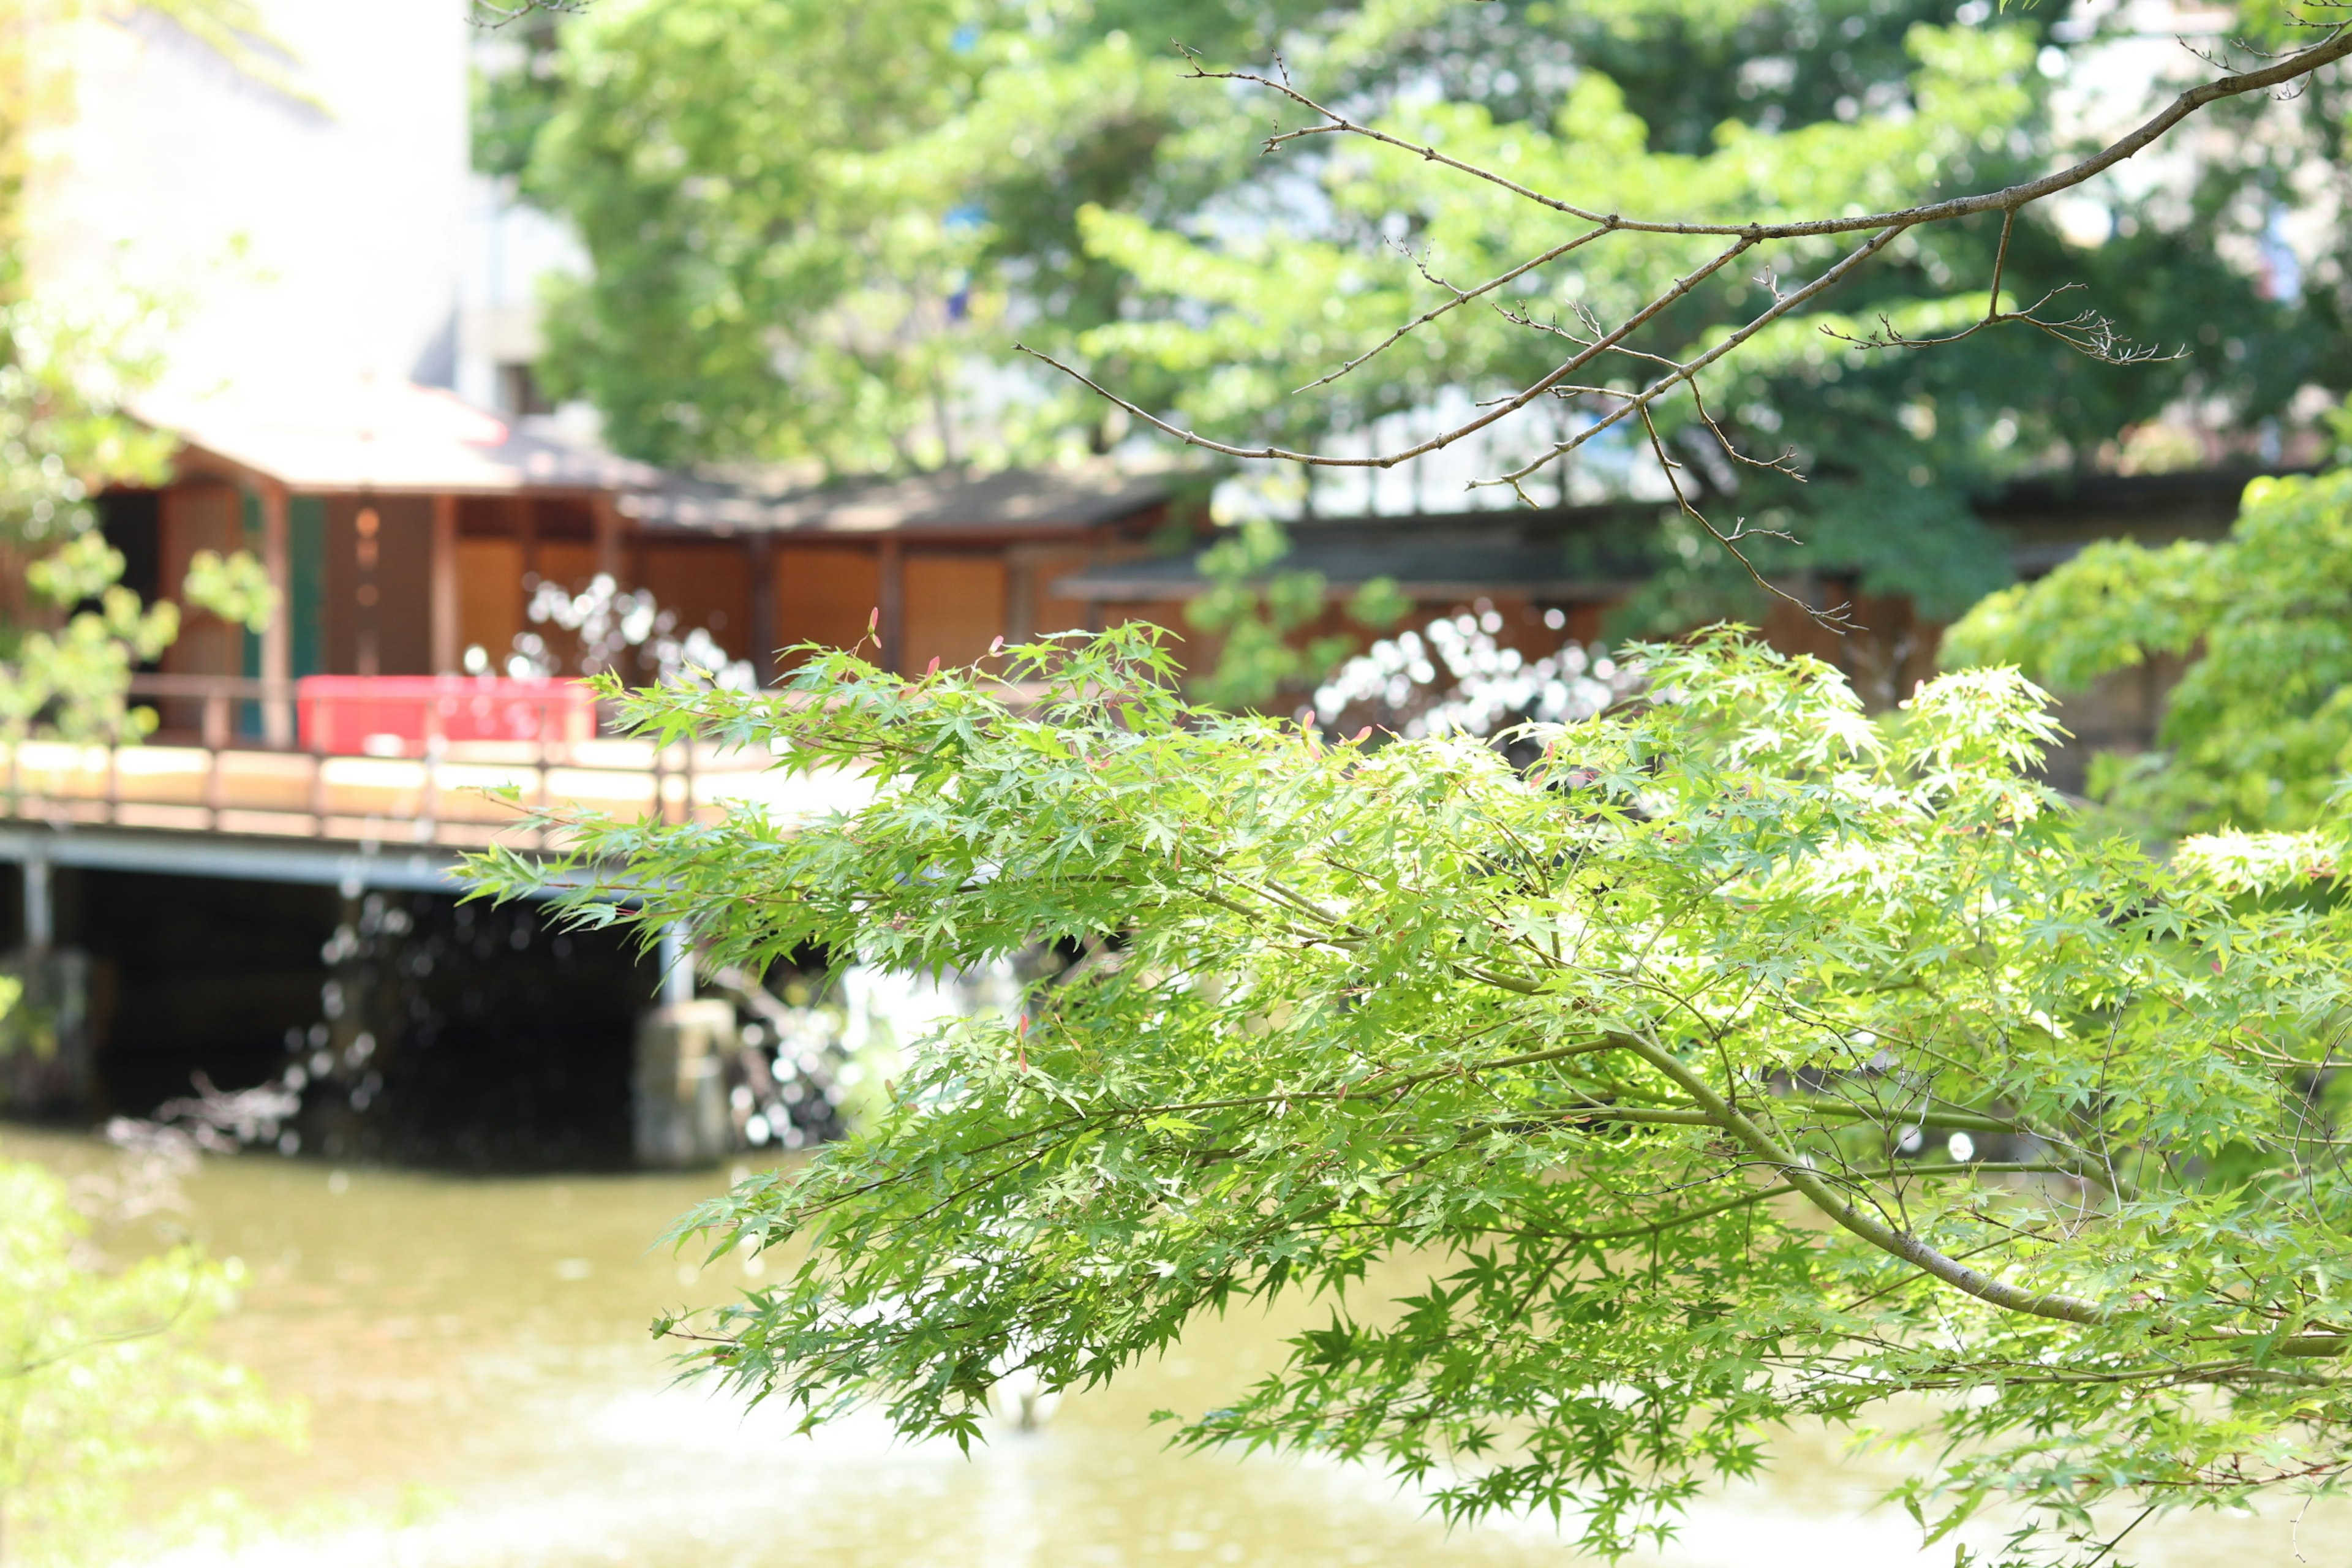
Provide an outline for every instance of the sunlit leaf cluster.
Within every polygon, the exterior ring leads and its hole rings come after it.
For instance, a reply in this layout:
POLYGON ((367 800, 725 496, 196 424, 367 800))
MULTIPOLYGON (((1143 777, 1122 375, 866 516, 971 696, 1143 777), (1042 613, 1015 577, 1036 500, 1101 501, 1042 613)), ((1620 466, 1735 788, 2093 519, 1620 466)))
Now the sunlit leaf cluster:
POLYGON ((2032 775, 2053 729, 2040 692, 2006 669, 1947 675, 1875 722, 1832 670, 1723 632, 1636 653, 1646 695, 1587 721, 1533 731, 1530 766, 1459 734, 1329 745, 1298 725, 1186 706, 1148 628, 1012 650, 1019 689, 970 670, 905 680, 841 654, 814 654, 777 692, 630 695, 625 714, 647 733, 758 747, 850 808, 682 826, 564 817, 571 850, 551 866, 494 852, 474 872, 492 892, 555 888, 574 919, 687 925, 714 964, 826 960, 918 972, 1014 961, 1036 979, 1016 1016, 967 1018, 916 1047, 878 1118, 805 1166, 751 1178, 681 1225, 720 1248, 775 1249, 783 1276, 730 1309, 658 1325, 730 1388, 826 1420, 871 1403, 905 1436, 975 1439, 990 1386, 1014 1373, 1049 1388, 1092 1385, 1167 1346, 1201 1317, 1295 1293, 1322 1304, 1282 1367, 1225 1405, 1181 1413, 1190 1443, 1295 1447, 1371 1461, 1411 1479, 1450 1517, 1534 1511, 1605 1553, 1654 1534, 1708 1479, 1755 1470, 1776 1423, 1889 1424, 1925 1439, 1905 1497, 1937 1531, 2004 1498, 2047 1530, 2015 1549, 2065 1551, 2104 1504, 2216 1506, 2279 1484, 2331 1485, 2344 1463, 2352 1305, 2336 1058, 2347 1016, 2337 831, 2195 843, 2168 865, 2091 831, 2032 775))

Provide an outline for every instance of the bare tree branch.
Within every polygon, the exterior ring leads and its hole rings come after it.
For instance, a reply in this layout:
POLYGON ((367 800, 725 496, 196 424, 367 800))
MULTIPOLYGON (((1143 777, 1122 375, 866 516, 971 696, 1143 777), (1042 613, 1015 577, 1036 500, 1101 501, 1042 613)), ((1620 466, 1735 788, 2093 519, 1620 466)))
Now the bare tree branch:
POLYGON ((1639 413, 1650 447, 1665 476, 1679 510, 1704 529, 1744 569, 1757 586, 1769 596, 1779 598, 1809 617, 1838 629, 1852 626, 1849 605, 1824 611, 1769 583, 1738 547, 1741 540, 1756 534, 1789 541, 1790 536, 1777 530, 1749 530, 1742 521, 1727 534, 1693 505, 1679 479, 1682 463, 1670 455, 1647 406, 1639 413))
MULTIPOLYGON (((1987 324, 2022 321, 2093 355, 2128 362, 2151 356, 2119 343, 2106 321, 2092 312, 2055 323, 2025 312, 1999 312, 1999 281, 2016 211, 2088 180, 2141 151, 2209 103, 2294 82, 2352 53, 2352 24, 2338 23, 2318 42, 2258 70, 2226 76, 2181 92, 2160 112, 2088 159, 2034 181, 1892 212, 1779 224, 1676 223, 1599 213, 1538 192, 1490 170, 1352 120, 1304 93, 1281 76, 1205 70, 1196 61, 1191 74, 1199 79, 1243 81, 1264 87, 1311 110, 1322 124, 1267 138, 1268 150, 1309 134, 1353 135, 1407 151, 1594 226, 1471 290, 1453 290, 1451 300, 1402 327, 1370 351, 1301 390, 1312 390, 1349 373, 1429 321, 1595 239, 1620 233, 1732 237, 1735 245, 1658 294, 1618 327, 1529 386, 1447 430, 1408 447, 1367 457, 1225 444, 1177 426, 1115 394, 1074 367, 1020 342, 1014 348, 1074 378, 1155 429, 1194 447, 1234 458, 1294 461, 1316 467, 1384 468, 1443 449, 1514 414, 1616 347, 1733 258, 1761 243, 1876 230, 1870 239, 1792 293, 1776 290, 1774 305, 1716 346, 1681 364, 1599 422, 1551 447, 1531 464, 1484 484, 1513 484, 1584 444, 1696 376, 1769 324, 1842 281, 1906 230, 1997 210, 2005 217, 1987 324)), ((1882 346, 1927 346, 1890 337, 1882 346)))
MULTIPOLYGON (((1614 347, 1692 290, 1697 285, 1752 247, 1755 241, 1743 237, 1710 260, 1681 278, 1612 332, 1523 390, 1497 402, 1490 411, 1417 445, 1379 457, 1355 457, 1302 452, 1273 447, 1245 448, 1213 441, 1170 424, 1106 389, 1073 367, 1017 342, 1013 347, 1075 378, 1153 427, 1199 447, 1239 458, 1284 459, 1321 467, 1385 468, 1452 445, 1496 423, 1547 394, 1578 370, 1614 347)), ((1720 353, 1709 353, 1695 363, 1712 363, 1720 353)), ((1864 248, 1874 249, 1892 233, 1864 248)), ((1790 296, 1791 307, 1801 296, 1790 296)))
MULTIPOLYGON (((1378 355, 1407 335, 1459 307, 1483 296, 1613 231, 1605 226, 1596 226, 1513 268, 1470 290, 1456 290, 1444 284, 1454 297, 1396 329, 1387 339, 1328 374, 1297 389, 1301 393, 1330 384, 1378 355)), ((1423 267, 1423 277, 1430 277, 1423 267)))
POLYGON ((2222 77, 2185 90, 2141 126, 2079 163, 2039 179, 1993 191, 1896 211, 1785 223, 1704 224, 1634 218, 1599 213, 1538 192, 1481 166, 1452 157, 1432 144, 1415 142, 1352 120, 1299 91, 1287 81, 1252 72, 1210 71, 1193 65, 1194 79, 1253 83, 1281 94, 1321 118, 1322 124, 1266 138, 1267 152, 1301 137, 1332 134, 1354 135, 1395 147, 1498 186, 1560 213, 1622 232, 1687 236, 1738 236, 1763 241, 1820 237, 1896 226, 1938 223, 1989 211, 2011 211, 2077 185, 2139 153, 2195 112, 2214 101, 2296 82, 2322 67, 2352 53, 2352 22, 2329 23, 2326 37, 2261 69, 2222 77))
MULTIPOLYGON (((1779 295, 1770 308, 1708 350, 1685 362, 1675 362, 1669 373, 1638 393, 1625 395, 1618 409, 1563 440, 1522 468, 1495 479, 1475 482, 1483 486, 1515 483, 1575 450, 1636 412, 1643 412, 1679 384, 1688 384, 1696 394, 1696 376, 1775 321, 1832 289, 1867 262, 1912 225, 1890 226, 1849 253, 1809 283, 1793 292, 1779 295)), ((1631 330, 1631 323, 1612 337, 1611 347, 1631 330)), ((1672 300, 1664 298, 1644 317, 1672 300)), ((1678 289, 1671 298, 1678 298, 1687 289, 1678 289)))

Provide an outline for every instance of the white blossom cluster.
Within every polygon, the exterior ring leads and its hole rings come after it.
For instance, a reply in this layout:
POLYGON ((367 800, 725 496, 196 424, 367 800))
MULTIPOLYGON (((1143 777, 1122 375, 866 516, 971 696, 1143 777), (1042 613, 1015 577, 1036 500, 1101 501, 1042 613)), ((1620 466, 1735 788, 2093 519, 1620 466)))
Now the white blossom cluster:
MULTIPOLYGON (((749 660, 731 660, 705 627, 696 627, 678 635, 676 612, 660 609, 649 591, 621 592, 612 575, 599 573, 578 595, 543 578, 536 583, 526 612, 534 625, 552 625, 577 637, 580 672, 586 675, 617 668, 633 649, 640 669, 664 686, 699 685, 741 691, 754 690, 757 682, 749 660)), ((546 678, 558 673, 559 659, 541 636, 529 631, 516 637, 507 672, 517 679, 546 678)))
MULTIPOLYGON (((1550 654, 1533 658, 1496 640, 1504 624, 1499 612, 1486 608, 1433 620, 1422 629, 1381 640, 1341 667, 1315 694, 1315 717, 1325 728, 1343 730, 1365 721, 1411 738, 1448 731, 1486 736, 1524 721, 1565 722, 1596 714, 1633 689, 1638 681, 1596 645, 1590 649, 1570 639, 1550 654)), ((1563 620, 1556 610, 1546 618, 1556 628, 1563 620)))

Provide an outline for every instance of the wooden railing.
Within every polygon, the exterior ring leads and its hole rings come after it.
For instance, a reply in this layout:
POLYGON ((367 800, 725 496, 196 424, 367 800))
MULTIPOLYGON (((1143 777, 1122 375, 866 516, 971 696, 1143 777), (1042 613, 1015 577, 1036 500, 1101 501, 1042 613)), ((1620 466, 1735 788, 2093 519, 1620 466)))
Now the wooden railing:
POLYGON ((362 843, 410 843, 477 847, 498 842, 545 848, 543 835, 522 825, 530 810, 570 806, 626 817, 716 818, 732 803, 755 801, 786 809, 828 805, 831 789, 772 774, 765 754, 682 742, 667 745, 609 736, 499 741, 425 740, 415 754, 354 754, 305 746, 296 739, 294 683, 235 678, 149 675, 135 678, 131 695, 156 707, 163 726, 145 743, 110 745, 35 740, 0 748, 0 816, 51 823, 297 837, 362 843), (240 720, 260 719, 260 733, 240 733, 240 720))

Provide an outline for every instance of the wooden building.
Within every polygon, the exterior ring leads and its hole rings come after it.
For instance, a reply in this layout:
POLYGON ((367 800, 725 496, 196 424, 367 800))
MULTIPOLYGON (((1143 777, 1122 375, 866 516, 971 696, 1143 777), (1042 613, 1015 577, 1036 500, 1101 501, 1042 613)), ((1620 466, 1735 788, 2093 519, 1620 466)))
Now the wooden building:
MULTIPOLYGON (((622 559, 624 530, 615 498, 660 481, 656 469, 511 426, 441 391, 401 383, 362 384, 275 400, 246 395, 141 406, 141 416, 181 439, 170 480, 157 490, 114 490, 100 499, 104 531, 128 559, 127 581, 147 597, 174 597, 197 551, 254 551, 283 594, 284 611, 257 637, 205 615, 191 615, 161 667, 170 675, 252 677, 278 681, 313 674, 416 675, 459 671, 468 638, 520 622, 522 558, 496 541, 511 532, 542 540, 546 563, 568 575, 622 559)), ((263 721, 284 725, 283 704, 268 705, 263 721)))
MULTIPOLYGON (((1404 514, 1302 520, 1286 524, 1292 546, 1276 570, 1318 573, 1324 580, 1331 614, 1304 636, 1339 628, 1345 601, 1375 578, 1391 582, 1421 616, 1443 614, 1483 602, 1502 610, 1507 625, 1550 647, 1564 635, 1588 641, 1599 637, 1602 613, 1638 584, 1643 569, 1638 546, 1658 521, 1654 505, 1621 504, 1567 508, 1493 510, 1448 514, 1404 514), (1556 610, 1562 625, 1547 626, 1546 613, 1556 610)), ((1189 603, 1212 586, 1200 572, 1200 547, 1120 559, 1072 573, 1055 586, 1066 602, 1085 605, 1089 625, 1142 618, 1181 630, 1189 603)), ((1194 660, 1210 652, 1203 639, 1194 639, 1194 660)))
MULTIPOLYGON (((1343 601, 1372 578, 1388 577, 1415 606, 1409 623, 1475 606, 1501 615, 1501 639, 1532 656, 1552 651, 1565 636, 1588 643, 1601 637, 1608 610, 1639 586, 1645 570, 1642 547, 1660 522, 1663 506, 1630 502, 1566 508, 1305 520, 1288 525, 1294 545, 1282 568, 1318 572, 1326 579, 1329 613, 1301 636, 1353 630, 1341 612, 1343 601)), ((2019 577, 2038 577, 2095 539, 2130 537, 2149 544, 2223 537, 2237 516, 2241 493, 2255 470, 2202 470, 2172 474, 2065 476, 2018 481, 1979 501, 1979 513, 2005 542, 2019 577)), ((1852 581, 1787 584, 1824 607, 1851 605, 1856 629, 1841 635, 1786 605, 1769 607, 1760 630, 1776 647, 1812 654, 1841 668, 1872 708, 1889 708, 1935 671, 1943 626, 1900 596, 1858 595, 1852 581)), ((2113 676, 2062 704, 2060 715, 2074 738, 2050 760, 2049 777, 2062 788, 2080 789, 2092 752, 2143 750, 2153 743, 2164 693, 2179 674, 2178 660, 2159 659, 2113 676)), ((1210 587, 1199 571, 1199 550, 1114 561, 1073 574, 1055 586, 1064 600, 1087 605, 1089 625, 1138 617, 1181 628, 1185 605, 1210 587)), ((1197 641, 1182 656, 1197 667, 1213 657, 1213 647, 1197 641)))
MULTIPOLYGON (((530 587, 542 579, 577 592, 601 573, 636 589, 772 676, 773 650, 803 641, 856 645, 878 610, 883 661, 908 669, 977 658, 995 637, 1082 624, 1087 605, 1057 597, 1051 585, 1067 574, 1139 549, 1168 515, 1161 485, 1097 470, 954 476, 793 490, 676 476, 560 437, 544 420, 504 421, 436 388, 383 383, 272 400, 248 395, 141 407, 142 416, 182 440, 171 479, 157 490, 114 490, 100 500, 104 530, 128 559, 127 581, 149 598, 174 596, 196 551, 252 549, 281 588, 287 610, 260 636, 194 614, 162 665, 164 674, 292 679, 310 675, 456 675, 477 647, 499 668, 526 628, 530 587)), ((285 707, 266 703, 247 717, 282 744, 285 707)))
MULTIPOLYGON (((995 638, 1145 618, 1183 634, 1188 603, 1202 592, 1197 519, 1173 515, 1166 483, 1097 468, 795 487, 755 472, 680 477, 561 438, 544 420, 502 421, 434 388, 367 384, 272 403, 248 395, 141 410, 184 443, 165 487, 102 497, 106 531, 130 559, 129 581, 150 596, 174 592, 196 550, 253 548, 284 591, 289 610, 260 637, 194 615, 163 666, 173 676, 455 675, 476 647, 499 667, 524 630, 530 585, 545 580, 576 592, 601 572, 637 588, 772 679, 775 650, 805 642, 852 647, 872 636, 878 663, 910 672, 979 659, 995 638)), ((1480 604, 1502 613, 1508 638, 1532 652, 1601 636, 1606 611, 1638 584, 1656 505, 1620 505, 1297 522, 1286 568, 1322 573, 1332 600, 1322 631, 1344 629, 1343 599, 1371 578, 1391 579, 1424 616, 1480 604)), ((2234 519, 2246 472, 2027 480, 1985 499, 1981 514, 2008 539, 2018 572, 2032 577, 2096 537, 2219 537, 2234 519)), ((1768 637, 1839 664, 1874 707, 1894 703, 1933 669, 1941 628, 1899 599, 1856 601, 1860 633, 1841 637, 1783 607, 1767 618, 1768 637)), ((2053 775, 2070 783, 2088 750, 2147 744, 2168 671, 2154 666, 2068 704, 2063 717, 2080 739, 2053 775)), ((243 731, 277 745, 290 740, 287 705, 264 701, 241 709, 243 731)), ((1214 640, 1193 637, 1178 652, 1196 668, 1214 660, 1214 640)), ((1828 580, 1813 586, 1825 604, 1847 602, 1853 585, 1828 580)))
POLYGON ((910 671, 973 662, 995 640, 1092 625, 1093 602, 1062 595, 1057 585, 1075 573, 1149 554, 1169 528, 1171 505, 1164 484, 1105 468, 1011 471, 978 477, 948 474, 813 488, 763 487, 757 479, 675 479, 619 499, 618 508, 632 526, 633 577, 682 613, 682 624, 709 624, 730 652, 758 660, 770 651, 804 642, 849 647, 866 639, 870 622, 883 666, 910 671), (748 637, 729 635, 748 619, 748 637))

